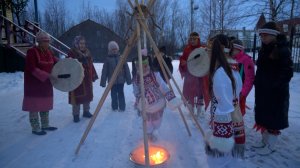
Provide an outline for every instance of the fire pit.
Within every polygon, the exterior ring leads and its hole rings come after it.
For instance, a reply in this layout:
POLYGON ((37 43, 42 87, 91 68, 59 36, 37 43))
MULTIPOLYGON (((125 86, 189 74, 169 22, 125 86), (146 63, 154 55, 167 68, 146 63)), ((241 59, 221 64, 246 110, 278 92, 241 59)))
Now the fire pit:
MULTIPOLYGON (((153 145, 149 145, 149 156, 150 166, 153 167, 159 167, 163 166, 170 157, 170 155, 168 151, 164 148, 159 146, 153 145)), ((134 149, 130 154, 130 160, 136 164, 143 166, 147 165, 146 164, 145 161, 145 157, 144 146, 142 145, 134 149)))

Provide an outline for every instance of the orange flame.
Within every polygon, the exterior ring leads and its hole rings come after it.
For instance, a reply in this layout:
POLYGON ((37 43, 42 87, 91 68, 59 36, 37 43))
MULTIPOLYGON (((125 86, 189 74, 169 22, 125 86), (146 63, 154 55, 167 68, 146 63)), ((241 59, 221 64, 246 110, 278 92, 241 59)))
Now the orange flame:
MULTIPOLYGON (((156 165, 164 163, 165 161, 169 159, 170 156, 167 150, 161 147, 152 145, 150 146, 149 147, 149 155, 150 165, 156 165)), ((134 162, 141 165, 145 165, 145 155, 144 148, 145 147, 141 146, 132 151, 131 154, 130 159, 134 162)))

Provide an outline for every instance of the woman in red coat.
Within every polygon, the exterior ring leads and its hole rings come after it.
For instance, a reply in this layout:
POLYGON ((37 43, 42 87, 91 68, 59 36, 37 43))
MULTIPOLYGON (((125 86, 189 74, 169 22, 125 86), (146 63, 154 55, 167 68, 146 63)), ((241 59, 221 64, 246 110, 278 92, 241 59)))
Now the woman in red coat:
POLYGON ((184 48, 183 54, 180 58, 179 70, 181 74, 182 78, 184 78, 183 90, 183 94, 188 103, 188 108, 192 110, 193 113, 195 105, 197 109, 197 115, 202 117, 203 115, 204 117, 204 111, 202 110, 203 102, 203 88, 202 77, 198 77, 194 76, 188 71, 187 66, 187 61, 188 57, 193 50, 200 47, 200 38, 198 33, 194 32, 190 34, 189 41, 188 45, 184 48))
POLYGON ((95 69, 93 64, 93 60, 89 50, 86 47, 86 42, 84 37, 82 36, 76 36, 74 40, 74 46, 70 51, 67 56, 78 60, 82 65, 84 69, 84 78, 81 84, 74 90, 70 92, 69 93, 69 102, 72 106, 73 116, 73 120, 74 122, 78 122, 80 121, 79 117, 80 113, 80 106, 82 103, 83 107, 83 117, 90 118, 92 117, 92 114, 89 112, 90 108, 90 103, 93 99, 93 82, 98 79, 98 77, 95 69))
POLYGON ((49 126, 49 112, 53 107, 53 87, 49 79, 52 78, 55 80, 55 77, 51 76, 51 71, 54 65, 57 61, 57 58, 53 56, 53 55, 49 49, 50 38, 48 34, 44 32, 40 32, 36 34, 36 39, 38 43, 38 46, 35 46, 28 50, 25 60, 24 81, 24 94, 23 105, 22 109, 29 112, 29 118, 32 129, 32 133, 38 135, 44 135, 46 134, 45 130, 53 131, 58 128, 49 126), (41 125, 39 124, 41 120, 41 125))

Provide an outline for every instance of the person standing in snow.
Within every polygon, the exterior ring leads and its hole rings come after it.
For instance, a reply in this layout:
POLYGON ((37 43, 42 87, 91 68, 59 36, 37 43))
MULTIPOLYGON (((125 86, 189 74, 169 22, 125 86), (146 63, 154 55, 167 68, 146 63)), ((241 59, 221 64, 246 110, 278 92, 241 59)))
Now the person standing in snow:
POLYGON ((35 46, 28 50, 25 59, 24 82, 24 94, 22 110, 29 112, 29 119, 32 129, 32 133, 36 135, 44 135, 47 133, 44 131, 53 131, 58 129, 49 125, 49 111, 53 109, 53 87, 50 78, 54 81, 58 79, 51 75, 51 71, 54 65, 58 60, 58 58, 54 57, 52 53, 49 49, 50 37, 47 33, 41 31, 36 34, 36 41, 38 42, 38 46, 35 46))
POLYGON ((74 47, 69 51, 68 56, 70 58, 76 59, 82 64, 84 71, 84 78, 81 84, 74 90, 70 92, 69 93, 69 102, 72 106, 73 120, 76 123, 80 121, 80 107, 82 104, 83 108, 83 117, 87 118, 91 118, 93 116, 90 112, 90 103, 93 99, 93 82, 98 79, 98 77, 95 69, 93 63, 93 59, 89 51, 86 46, 86 41, 84 37, 82 36, 76 36, 73 43, 74 47))
MULTIPOLYGON (((143 77, 144 81, 145 99, 145 104, 144 108, 146 115, 147 121, 147 131, 148 137, 150 141, 155 141, 156 137, 154 136, 153 132, 159 128, 161 124, 164 110, 166 105, 166 100, 168 101, 168 105, 171 109, 175 109, 181 105, 181 100, 176 97, 173 91, 168 88, 167 85, 162 78, 159 72, 154 72, 151 68, 150 56, 142 56, 143 77)), ((135 63, 137 72, 133 79, 133 91, 135 96, 137 100, 137 110, 142 111, 142 105, 140 76, 141 74, 139 68, 138 61, 137 59, 135 63)), ((142 53, 147 53, 145 48, 142 53)))
MULTIPOLYGON (((131 76, 128 64, 127 65, 127 61, 123 66, 118 75, 111 89, 111 101, 112 110, 115 111, 124 112, 126 107, 124 92, 124 85, 125 81, 129 86, 132 82, 131 76)), ((109 82, 112 76, 115 69, 116 69, 117 65, 120 60, 119 48, 118 44, 114 41, 110 41, 108 44, 108 55, 105 59, 103 66, 100 84, 100 86, 104 87, 106 86, 106 82, 109 82)))
POLYGON ((207 154, 219 155, 221 156, 226 155, 231 153, 235 156, 239 155, 243 157, 244 147, 244 133, 243 122, 242 120, 237 122, 236 115, 239 111, 241 118, 241 114, 237 105, 239 96, 242 86, 242 82, 238 72, 237 73, 238 66, 237 62, 230 58, 229 54, 230 48, 230 43, 228 38, 224 35, 220 34, 220 35, 215 36, 212 44, 211 55, 211 59, 209 73, 209 90, 211 94, 211 121, 212 135, 209 135, 207 138, 208 143, 206 149, 207 154), (241 148, 239 144, 242 144, 241 148), (240 132, 240 134, 236 134, 240 132))
MULTIPOLYGON (((172 75, 173 71, 172 58, 170 56, 166 55, 166 48, 167 47, 163 46, 159 48, 159 50, 161 54, 163 59, 167 65, 172 75)), ((167 80, 171 80, 169 79, 171 78, 167 72, 168 71, 166 71, 168 79, 165 79, 164 75, 163 74, 162 70, 158 61, 157 57, 156 56, 153 60, 153 67, 154 71, 156 71, 160 73, 164 81, 167 83, 167 80)))
POLYGON ((241 90, 240 97, 240 106, 242 114, 244 117, 246 110, 246 99, 253 86, 254 82, 255 74, 254 64, 252 60, 249 55, 247 55, 244 51, 244 47, 242 41, 238 40, 239 39, 236 39, 232 40, 232 50, 231 54, 234 60, 235 59, 239 64, 239 72, 241 76, 243 83, 242 92, 241 90))
POLYGON ((185 47, 182 55, 180 58, 179 71, 181 75, 182 78, 184 78, 183 89, 183 94, 186 100, 187 100, 188 107, 194 114, 194 107, 196 106, 197 110, 196 114, 201 117, 204 116, 203 103, 203 78, 194 76, 188 71, 187 66, 187 60, 191 52, 195 49, 200 47, 200 38, 198 33, 194 32, 190 34, 189 39, 188 45, 185 47))
POLYGON ((276 143, 280 134, 280 130, 287 128, 289 125, 288 119, 289 103, 289 83, 293 75, 293 63, 291 59, 291 54, 286 37, 281 32, 275 22, 268 22, 258 30, 262 43, 262 45, 258 55, 256 75, 254 83, 255 87, 255 107, 254 105, 255 119, 256 123, 254 127, 258 132, 260 129, 263 138, 253 146, 258 154, 263 155, 267 155, 274 152, 276 148, 276 143))

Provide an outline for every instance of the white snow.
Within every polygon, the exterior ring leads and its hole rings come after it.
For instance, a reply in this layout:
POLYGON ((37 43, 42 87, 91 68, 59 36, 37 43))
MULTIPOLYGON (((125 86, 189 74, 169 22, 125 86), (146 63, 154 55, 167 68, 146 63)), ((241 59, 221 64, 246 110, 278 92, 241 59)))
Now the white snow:
MULTIPOLYGON (((111 109, 111 99, 109 94, 96 119, 78 155, 75 155, 76 148, 90 120, 82 117, 80 123, 74 123, 71 110, 71 106, 68 103, 68 94, 54 89, 54 108, 50 113, 50 124, 59 128, 57 131, 47 133, 47 135, 39 136, 32 134, 27 112, 22 111, 23 89, 23 72, 16 73, 0 73, 0 164, 0 168, 120 168, 129 168, 138 167, 129 160, 129 155, 131 151, 143 142, 142 119, 137 114, 133 107, 134 99, 131 85, 125 85, 126 105, 126 112, 113 112, 111 109)), ((260 134, 256 132, 252 129, 254 122, 253 103, 254 105, 254 94, 253 89, 247 99, 247 105, 252 109, 247 111, 245 116, 246 136, 246 146, 245 159, 225 158, 213 158, 205 154, 203 139, 199 131, 192 121, 190 116, 184 106, 182 108, 193 136, 189 137, 178 111, 165 110, 162 124, 159 130, 155 133, 158 139, 154 144, 165 147, 169 151, 171 156, 165 167, 172 168, 192 168, 201 167, 205 168, 220 167, 233 167, 246 168, 261 167, 268 168, 283 167, 295 168, 300 166, 300 145, 299 141, 300 137, 300 87, 300 74, 295 72, 290 85, 290 106, 289 117, 290 127, 282 131, 278 144, 276 152, 268 156, 263 157, 256 154, 251 145, 260 138, 260 134)), ((91 105, 91 111, 93 114, 105 89, 100 87, 98 79, 94 84, 94 99, 91 105)), ((174 76, 180 88, 182 88, 182 80, 177 69, 178 65, 178 61, 174 60, 174 76)), ((208 131, 209 112, 207 111, 205 115, 205 119, 198 119, 204 130, 208 131)), ((101 76, 102 64, 95 64, 99 78, 101 76)))

